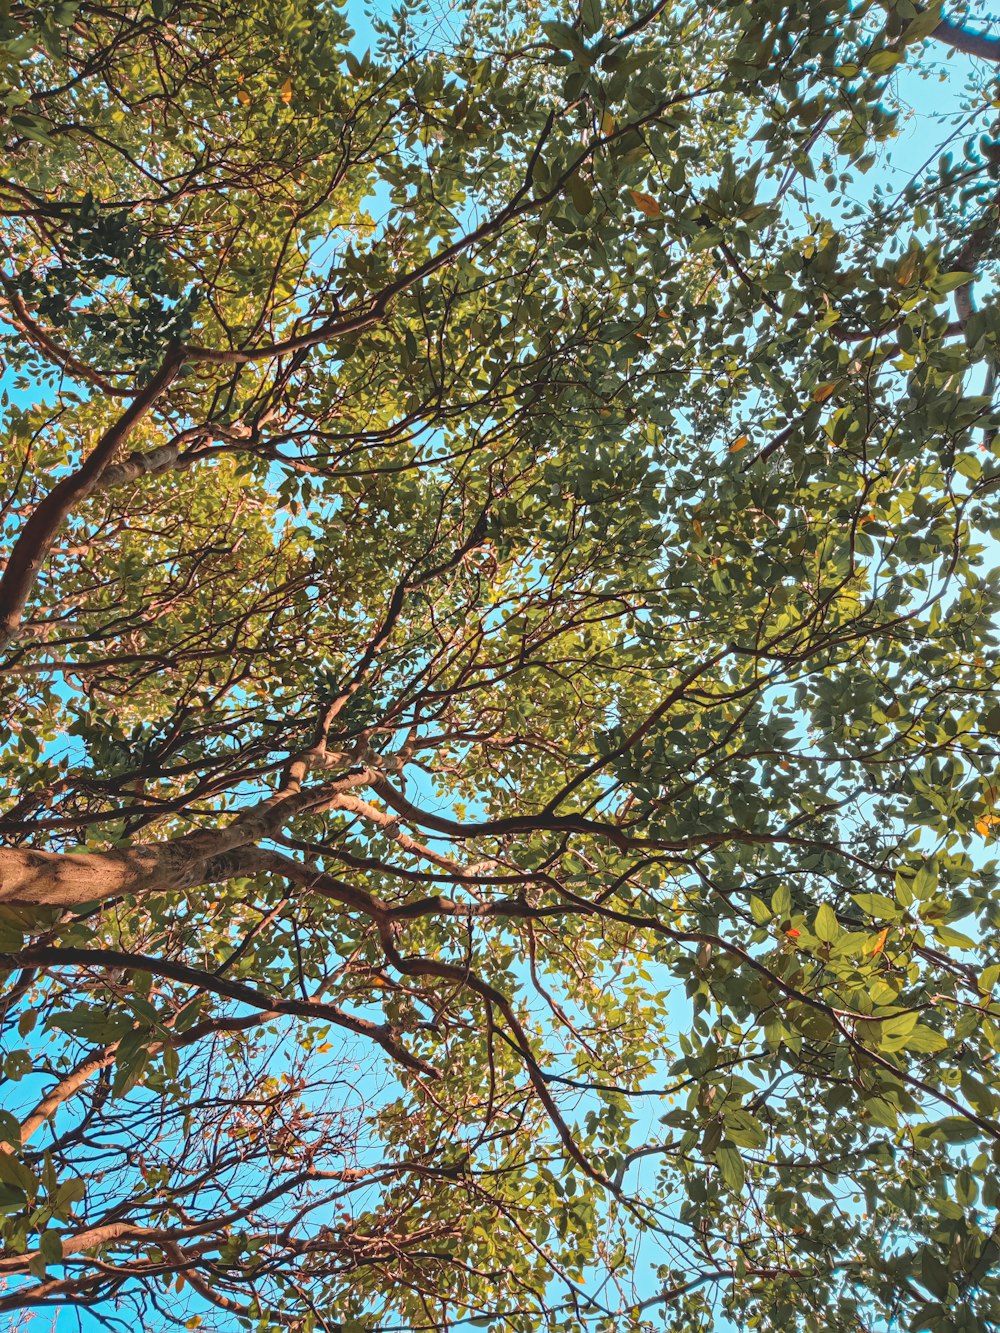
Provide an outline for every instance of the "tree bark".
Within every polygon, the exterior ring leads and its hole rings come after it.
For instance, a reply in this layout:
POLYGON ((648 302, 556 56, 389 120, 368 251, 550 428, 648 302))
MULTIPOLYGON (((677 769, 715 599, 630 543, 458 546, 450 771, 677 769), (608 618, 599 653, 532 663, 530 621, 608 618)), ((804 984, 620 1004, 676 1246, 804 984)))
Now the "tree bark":
POLYGON ((74 853, 57 854, 29 848, 0 848, 0 903, 34 907, 74 907, 128 894, 179 890, 222 881, 240 873, 246 858, 238 849, 211 856, 197 856, 183 838, 156 845, 90 854, 74 853))
POLYGON ((280 828, 286 820, 300 811, 327 807, 341 791, 372 782, 371 772, 365 770, 314 788, 279 791, 250 808, 226 825, 197 831, 159 843, 94 853, 52 853, 32 848, 0 848, 0 903, 36 907, 72 907, 120 896, 157 891, 176 891, 231 879, 238 874, 252 874, 261 869, 260 855, 253 844, 280 828))
POLYGON ((932 32, 934 38, 966 54, 994 63, 1000 63, 1000 37, 993 37, 973 32, 944 18, 932 32))
POLYGON ((182 361, 176 350, 167 354, 159 370, 137 394, 119 420, 106 433, 78 469, 58 482, 34 510, 16 541, 0 582, 0 648, 5 647, 15 635, 39 571, 72 508, 92 493, 112 459, 178 374, 182 361))

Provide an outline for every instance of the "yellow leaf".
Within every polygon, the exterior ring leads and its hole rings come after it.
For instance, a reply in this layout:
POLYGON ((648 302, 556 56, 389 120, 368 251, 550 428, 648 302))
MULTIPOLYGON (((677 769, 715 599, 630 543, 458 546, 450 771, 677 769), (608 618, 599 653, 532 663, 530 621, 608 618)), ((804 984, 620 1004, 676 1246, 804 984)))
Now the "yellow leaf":
POLYGON ((615 125, 615 121, 613 116, 609 112, 605 111, 601 118, 601 131, 602 135, 607 136, 611 135, 614 131, 615 125))
POLYGON ((636 207, 649 218, 656 218, 660 216, 661 210, 659 203, 651 196, 642 192, 631 190, 629 192, 636 207))
POLYGON ((749 437, 746 435, 740 435, 729 448, 729 453, 736 453, 746 447, 749 442, 749 437))
POLYGON ((835 391, 837 387, 836 382, 828 382, 818 386, 814 391, 812 397, 812 401, 816 403, 822 402, 829 398, 835 391))
POLYGON ((291 103, 293 95, 292 80, 287 78, 282 86, 280 95, 282 102, 287 105, 291 103))
POLYGON ((910 281, 914 274, 918 255, 914 252, 910 252, 902 261, 897 273, 897 283, 902 286, 906 286, 910 281))
POLYGON ((251 99, 249 95, 243 88, 238 90, 237 95, 238 100, 241 105, 245 106, 250 104, 251 99))

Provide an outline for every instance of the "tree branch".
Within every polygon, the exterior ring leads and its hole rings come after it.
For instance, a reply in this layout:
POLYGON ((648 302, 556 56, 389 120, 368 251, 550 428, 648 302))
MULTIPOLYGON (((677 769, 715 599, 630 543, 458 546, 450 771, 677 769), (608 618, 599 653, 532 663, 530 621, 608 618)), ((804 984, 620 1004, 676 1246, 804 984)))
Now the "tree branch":
POLYGON ((1000 63, 1000 37, 993 37, 973 32, 943 17, 931 34, 933 38, 963 53, 994 63, 1000 63))
POLYGON ((15 543, 0 583, 0 650, 10 642, 19 627, 25 606, 38 574, 56 536, 74 506, 89 496, 96 487, 104 470, 141 420, 145 417, 179 372, 183 360, 177 349, 170 349, 156 374, 137 394, 117 422, 110 428, 76 471, 58 481, 35 509, 15 543))

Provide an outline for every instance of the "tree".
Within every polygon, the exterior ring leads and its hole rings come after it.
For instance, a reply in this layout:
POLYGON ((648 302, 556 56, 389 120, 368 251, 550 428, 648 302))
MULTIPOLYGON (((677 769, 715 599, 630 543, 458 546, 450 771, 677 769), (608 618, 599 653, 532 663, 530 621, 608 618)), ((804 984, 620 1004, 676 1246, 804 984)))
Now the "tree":
POLYGON ((1 16, 4 381, 0 910, 5 1096, 0 1122, 0 1311, 88 1306, 108 1327, 323 1330, 707 1328, 717 1317, 765 1329, 982 1329, 998 1322, 1000 907, 990 844, 999 825, 995 542, 1000 442, 993 392, 1000 320, 989 287, 998 259, 997 38, 940 4, 690 4, 413 8, 374 22, 368 51, 330 0, 166 0, 13 4, 1 16), (890 172, 915 80, 957 68, 948 48, 973 55, 961 127, 900 190, 890 172))

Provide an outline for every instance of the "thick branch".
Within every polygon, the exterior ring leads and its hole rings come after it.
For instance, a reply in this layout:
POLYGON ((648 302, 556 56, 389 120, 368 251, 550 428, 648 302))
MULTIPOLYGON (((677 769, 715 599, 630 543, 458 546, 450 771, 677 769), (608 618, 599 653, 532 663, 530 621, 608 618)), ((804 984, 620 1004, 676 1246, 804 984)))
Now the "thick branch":
POLYGON ((103 437, 77 470, 59 481, 37 506, 15 543, 0 583, 0 649, 8 644, 18 629, 27 600, 54 540, 73 507, 89 496, 96 487, 105 468, 176 376, 181 366, 181 356, 173 349, 165 358, 158 371, 136 395, 129 407, 103 437))
POLYGON ((992 37, 984 34, 972 32, 962 26, 943 17, 931 34, 934 38, 959 51, 995 63, 1000 63, 1000 37, 992 37))
POLYGON ((160 843, 90 854, 48 852, 31 848, 0 848, 0 902, 29 906, 78 906, 128 894, 181 890, 224 881, 242 873, 252 874, 260 866, 250 846, 277 829, 296 813, 328 804, 344 789, 371 781, 371 775, 366 771, 303 791, 279 792, 249 809, 227 825, 198 831, 160 843))

